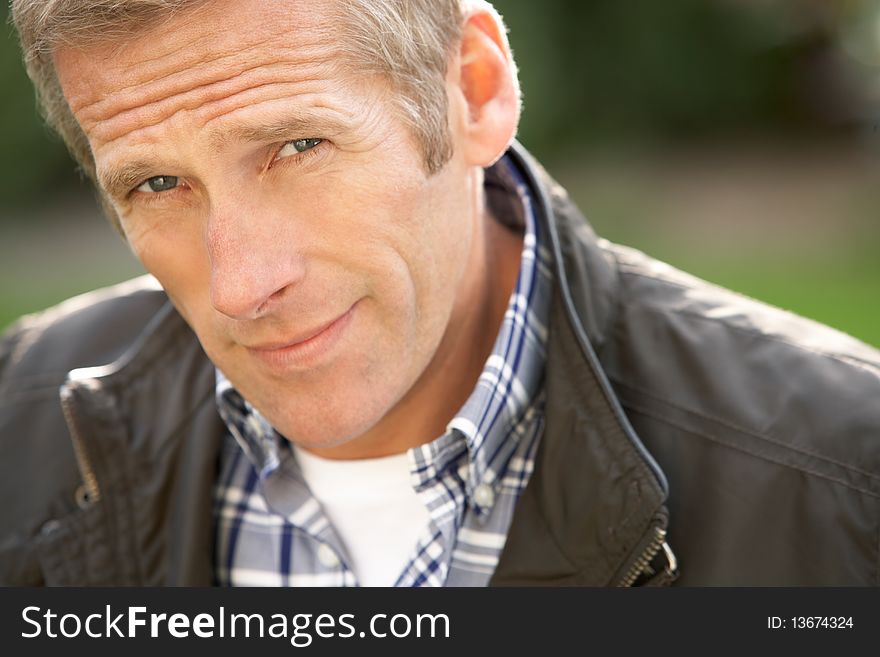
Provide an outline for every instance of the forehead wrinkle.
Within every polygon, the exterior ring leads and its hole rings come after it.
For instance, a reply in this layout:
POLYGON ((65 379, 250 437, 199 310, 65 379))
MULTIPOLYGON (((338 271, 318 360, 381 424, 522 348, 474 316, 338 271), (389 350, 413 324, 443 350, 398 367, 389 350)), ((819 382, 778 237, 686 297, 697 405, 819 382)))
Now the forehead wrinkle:
MULTIPOLYGON (((88 63, 98 63, 95 79, 83 88, 86 93, 92 92, 94 99, 74 100, 71 104, 71 109, 76 112, 101 114, 104 105, 110 105, 110 109, 103 111, 114 112, 113 104, 132 98, 133 92, 144 93, 145 87, 148 91, 142 101, 149 101, 163 96, 181 86, 204 84, 212 79, 229 79, 258 67, 251 64, 253 52, 262 48, 272 53, 274 62, 286 61, 293 63, 318 59, 321 43, 316 41, 312 43, 301 42, 292 47, 288 41, 275 38, 268 38, 242 47, 237 47, 234 52, 220 54, 216 48, 191 55, 186 62, 174 57, 180 52, 193 53, 191 45, 185 44, 171 51, 152 56, 140 56, 131 64, 115 70, 106 67, 106 63, 124 59, 125 53, 118 48, 82 52, 84 57, 92 56, 88 63), (106 81, 107 76, 115 80, 132 80, 127 84, 116 86, 110 96, 96 82, 106 81), (168 60, 165 66, 146 66, 151 62, 158 62, 168 60), (199 80, 199 75, 204 75, 204 80, 199 80)), ((329 59, 333 53, 325 53, 324 59, 329 59)))
POLYGON ((188 111, 205 121, 249 104, 284 97, 293 97, 321 91, 326 79, 317 73, 307 74, 299 69, 297 81, 277 81, 279 76, 263 69, 263 72, 244 79, 237 77, 186 90, 177 95, 124 111, 114 116, 96 121, 81 120, 84 129, 91 138, 103 144, 111 143, 126 134, 158 125, 188 111))
MULTIPOLYGON (((92 101, 76 95, 68 99, 72 111, 79 116, 82 123, 92 123, 110 118, 126 111, 170 98, 183 92, 205 88, 215 84, 221 85, 240 78, 245 85, 250 79, 249 74, 253 74, 258 84, 261 73, 267 77, 279 70, 296 75, 295 67, 306 67, 329 60, 329 57, 318 57, 313 53, 295 53, 278 50, 273 52, 273 59, 268 62, 264 59, 256 62, 241 57, 241 52, 228 57, 236 59, 228 64, 224 62, 227 56, 199 62, 187 63, 182 69, 178 63, 178 70, 145 80, 107 89, 108 84, 100 85, 101 79, 84 87, 97 97, 92 101)), ((104 68, 104 73, 119 79, 131 80, 127 69, 111 72, 104 68)))
MULTIPOLYGON (((149 85, 156 85, 152 95, 166 95, 162 86, 175 88, 175 78, 183 77, 183 85, 205 84, 197 78, 198 72, 208 70, 207 77, 231 77, 250 68, 253 59, 266 61, 268 54, 275 62, 286 58, 293 61, 332 57, 338 48, 331 19, 319 11, 275 11, 260 4, 247 10, 249 14, 266 14, 266 19, 244 35, 229 17, 229 12, 222 1, 207 2, 174 15, 160 25, 155 25, 124 40, 108 39, 78 48, 62 48, 54 55, 72 53, 78 73, 77 99, 68 94, 68 102, 75 113, 91 114, 91 112, 114 114, 127 107, 101 109, 105 103, 128 97, 149 85)), ((156 99, 141 95, 143 103, 156 99)))

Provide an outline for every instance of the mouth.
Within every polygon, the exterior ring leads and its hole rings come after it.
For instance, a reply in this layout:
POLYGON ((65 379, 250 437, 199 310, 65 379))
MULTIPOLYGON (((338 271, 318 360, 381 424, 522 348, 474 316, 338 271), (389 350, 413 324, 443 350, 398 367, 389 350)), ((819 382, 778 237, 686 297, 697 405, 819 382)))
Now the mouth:
POLYGON ((340 341, 349 325, 358 305, 357 301, 345 312, 334 319, 315 328, 309 329, 290 339, 264 343, 246 347, 247 352, 273 370, 302 369, 313 367, 330 354, 332 350, 340 341))

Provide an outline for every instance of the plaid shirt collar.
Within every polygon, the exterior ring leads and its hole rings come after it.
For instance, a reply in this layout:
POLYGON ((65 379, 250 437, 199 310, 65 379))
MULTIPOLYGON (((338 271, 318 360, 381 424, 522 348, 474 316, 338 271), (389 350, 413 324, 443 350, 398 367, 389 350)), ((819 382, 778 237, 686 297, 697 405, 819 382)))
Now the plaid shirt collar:
MULTIPOLYGON (((539 236, 528 189, 516 170, 505 158, 486 172, 485 188, 488 202, 497 218, 514 227, 524 230, 524 243, 518 278, 506 312, 504 321, 477 385, 464 405, 448 425, 446 433, 433 441, 410 450, 414 488, 418 491, 430 486, 446 468, 458 464, 463 448, 468 453, 469 467, 462 472, 467 497, 480 514, 490 511, 494 498, 487 490, 496 491, 510 459, 517 449, 518 434, 514 429, 532 405, 543 383, 543 354, 537 364, 534 357, 524 357, 522 333, 528 331, 535 333, 533 342, 546 344, 546 323, 525 320, 531 306, 549 303, 535 294, 539 276, 537 268, 547 266, 538 255, 539 236)), ((258 473, 260 481, 264 481, 292 452, 289 443, 272 428, 268 421, 239 394, 221 371, 216 368, 216 398, 220 414, 258 473)), ((546 320, 547 308, 531 315, 546 320)))

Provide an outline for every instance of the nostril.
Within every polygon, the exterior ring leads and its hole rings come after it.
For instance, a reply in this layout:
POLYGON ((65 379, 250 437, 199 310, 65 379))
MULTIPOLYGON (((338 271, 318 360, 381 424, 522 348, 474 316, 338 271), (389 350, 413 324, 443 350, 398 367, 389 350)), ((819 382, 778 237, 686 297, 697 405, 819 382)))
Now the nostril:
POLYGON ((259 317, 270 313, 272 307, 282 300, 290 286, 288 285, 283 285, 262 302, 256 310, 256 316, 259 317))
POLYGON ((217 311, 233 319, 254 319, 269 314, 284 298, 295 283, 293 275, 289 272, 274 270, 268 267, 264 267, 258 270, 254 268, 240 268, 234 272, 220 272, 216 268, 212 276, 210 296, 212 305, 217 311))

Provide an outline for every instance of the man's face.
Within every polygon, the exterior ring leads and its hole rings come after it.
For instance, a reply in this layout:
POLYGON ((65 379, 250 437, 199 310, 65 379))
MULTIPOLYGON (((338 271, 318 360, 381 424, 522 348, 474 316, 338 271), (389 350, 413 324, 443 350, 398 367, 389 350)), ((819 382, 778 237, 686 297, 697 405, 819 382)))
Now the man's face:
MULTIPOLYGON (((403 397, 427 367, 458 304, 464 303, 473 218, 474 170, 457 155, 438 175, 426 175, 418 146, 394 111, 387 83, 346 70, 338 55, 329 0, 265 3, 258 0, 217 0, 124 43, 58 52, 56 63, 65 95, 89 139, 101 183, 117 209, 129 244, 148 270, 157 277, 214 362, 234 384, 284 435, 306 446, 331 446, 363 434, 403 397)), ((452 103, 453 140, 460 139, 459 105, 452 103)))

